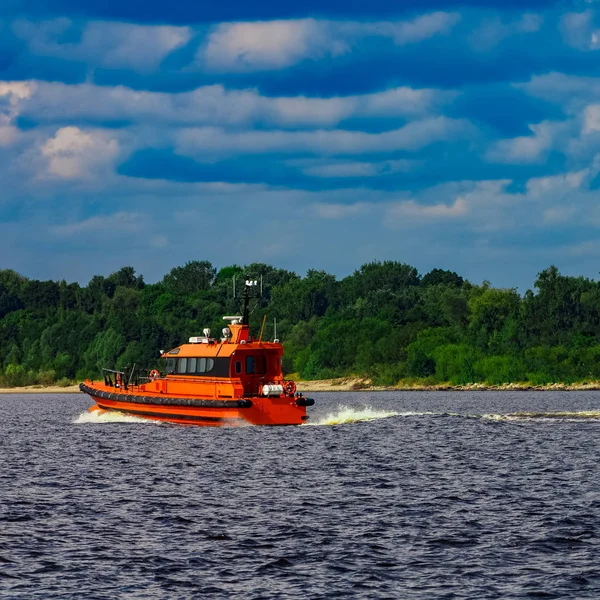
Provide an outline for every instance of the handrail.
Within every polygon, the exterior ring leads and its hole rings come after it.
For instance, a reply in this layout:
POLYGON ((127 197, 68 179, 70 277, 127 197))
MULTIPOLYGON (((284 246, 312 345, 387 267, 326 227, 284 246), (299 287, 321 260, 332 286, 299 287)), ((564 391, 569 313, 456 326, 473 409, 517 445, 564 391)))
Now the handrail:
POLYGON ((106 368, 102 368, 102 371, 111 373, 125 375, 125 372, 111 369, 106 368))

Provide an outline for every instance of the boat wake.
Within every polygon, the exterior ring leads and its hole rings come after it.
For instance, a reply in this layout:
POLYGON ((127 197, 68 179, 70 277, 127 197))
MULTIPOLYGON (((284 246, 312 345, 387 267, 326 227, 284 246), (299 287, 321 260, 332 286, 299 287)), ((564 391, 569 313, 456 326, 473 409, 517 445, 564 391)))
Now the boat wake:
POLYGON ((565 412, 519 412, 504 414, 483 414, 480 418, 485 420, 500 421, 565 421, 579 421, 586 420, 595 421, 600 420, 600 411, 595 410, 589 411, 565 412))
POLYGON ((337 410, 323 417, 316 417, 314 422, 307 423, 303 426, 330 426, 365 422, 394 417, 445 417, 475 419, 486 421, 516 422, 565 421, 600 421, 600 410, 595 410, 571 412, 523 412, 479 414, 466 414, 439 412, 407 412, 389 411, 367 407, 354 407, 340 406, 337 410))
POLYGON ((434 413, 414 412, 403 412, 389 411, 367 407, 355 407, 339 406, 337 411, 329 414, 313 422, 306 423, 305 426, 327 426, 347 424, 372 421, 382 419, 399 416, 423 416, 434 413))
POLYGON ((117 423, 134 423, 157 424, 159 423, 150 419, 146 419, 130 415, 115 411, 95 410, 93 411, 86 411, 73 420, 73 424, 94 424, 117 423))

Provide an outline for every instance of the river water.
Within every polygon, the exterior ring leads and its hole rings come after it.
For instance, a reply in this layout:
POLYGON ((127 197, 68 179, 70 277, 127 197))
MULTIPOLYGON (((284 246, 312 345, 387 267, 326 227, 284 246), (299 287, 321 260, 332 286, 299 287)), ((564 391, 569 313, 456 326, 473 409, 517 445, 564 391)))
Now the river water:
POLYGON ((83 413, 90 403, 84 395, 0 395, 0 597, 5 598, 344 598, 600 598, 600 468, 598 458, 600 431, 600 392, 483 392, 314 393, 310 424, 285 428, 209 428, 158 424, 131 418, 94 418, 83 413))

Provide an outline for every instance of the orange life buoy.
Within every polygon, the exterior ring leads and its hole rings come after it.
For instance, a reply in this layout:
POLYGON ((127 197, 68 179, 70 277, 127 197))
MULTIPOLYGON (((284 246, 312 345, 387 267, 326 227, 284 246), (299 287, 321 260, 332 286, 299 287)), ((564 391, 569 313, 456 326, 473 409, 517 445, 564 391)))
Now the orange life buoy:
POLYGON ((152 370, 151 370, 149 374, 149 378, 152 380, 154 380, 160 377, 160 374, 158 370, 154 369, 152 370))
POLYGON ((296 386, 295 382, 291 381, 287 381, 284 385, 284 390, 287 396, 293 396, 296 390, 296 386))

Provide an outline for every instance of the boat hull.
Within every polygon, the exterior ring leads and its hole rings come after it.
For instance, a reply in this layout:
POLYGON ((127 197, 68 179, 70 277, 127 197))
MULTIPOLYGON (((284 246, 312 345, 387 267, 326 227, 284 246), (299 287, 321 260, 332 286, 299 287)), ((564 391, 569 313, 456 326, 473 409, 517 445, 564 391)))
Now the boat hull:
POLYGON ((97 403, 91 410, 98 408, 107 411, 116 411, 149 419, 183 424, 209 426, 270 425, 299 425, 307 421, 306 408, 312 401, 306 398, 280 397, 273 398, 259 397, 224 400, 211 398, 199 398, 155 395, 142 392, 119 390, 94 382, 85 382, 80 385, 81 391, 89 395, 97 403))

